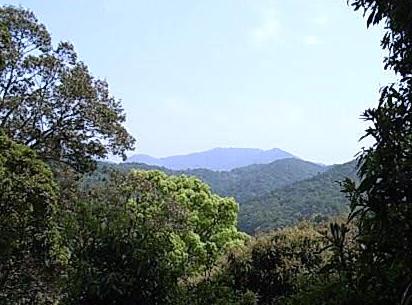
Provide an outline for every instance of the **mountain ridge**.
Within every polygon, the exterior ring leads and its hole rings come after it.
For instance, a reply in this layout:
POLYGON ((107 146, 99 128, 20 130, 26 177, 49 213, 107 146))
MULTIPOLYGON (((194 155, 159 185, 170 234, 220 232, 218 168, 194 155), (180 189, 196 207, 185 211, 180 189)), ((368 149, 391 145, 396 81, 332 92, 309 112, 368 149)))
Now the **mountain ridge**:
POLYGON ((256 197, 249 201, 242 204, 240 209, 239 218, 239 227, 244 231, 250 233, 261 231, 267 231, 272 229, 296 224, 298 220, 309 219, 317 215, 324 216, 337 216, 348 212, 349 206, 349 202, 342 190, 342 186, 338 183, 348 177, 356 182, 358 179, 356 166, 357 162, 356 159, 345 163, 328 166, 325 171, 314 176, 293 183, 256 197))
POLYGON ((174 170, 208 169, 218 171, 228 171, 233 169, 255 164, 267 164, 277 160, 289 158, 298 158, 292 154, 281 149, 277 148, 266 150, 255 148, 230 148, 214 148, 209 150, 193 153, 169 156, 168 157, 156 158, 146 154, 137 154, 130 157, 126 160, 126 163, 146 163, 144 164, 163 167, 174 170))
POLYGON ((241 230, 250 234, 266 231, 295 224, 300 220, 341 215, 347 212, 348 206, 348 200, 341 191, 341 187, 337 181, 341 181, 346 177, 356 180, 356 160, 341 164, 325 166, 295 158, 279 159, 269 164, 256 164, 234 169, 229 171, 216 171, 207 169, 173 170, 162 167, 138 163, 124 163, 114 164, 99 162, 97 170, 86 177, 83 183, 92 185, 100 180, 106 180, 111 169, 127 172, 133 169, 146 170, 160 170, 169 175, 180 175, 195 176, 210 186, 212 191, 222 196, 234 197, 238 201, 240 209, 238 225, 241 230))

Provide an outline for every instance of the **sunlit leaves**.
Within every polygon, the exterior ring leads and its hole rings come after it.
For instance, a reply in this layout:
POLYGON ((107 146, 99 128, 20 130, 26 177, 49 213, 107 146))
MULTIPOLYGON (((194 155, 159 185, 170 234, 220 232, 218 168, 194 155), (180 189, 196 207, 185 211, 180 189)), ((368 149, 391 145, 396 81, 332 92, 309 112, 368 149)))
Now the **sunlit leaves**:
POLYGON ((0 304, 45 304, 52 303, 56 293, 52 266, 64 261, 67 254, 61 242, 60 235, 54 218, 57 206, 57 188, 50 171, 44 163, 38 159, 35 153, 27 147, 15 143, 6 138, 0 129, 0 304))
POLYGON ((133 171, 127 175, 95 185, 93 191, 80 197, 80 202, 75 205, 75 213, 66 216, 67 229, 66 236, 72 255, 68 287, 70 301, 98 302, 106 304, 122 304, 128 300, 147 304, 174 304, 184 283, 211 270, 219 258, 231 248, 244 242, 247 237, 236 230, 237 205, 233 199, 222 198, 213 194, 208 186, 196 179, 183 176, 169 176, 157 171, 133 171))
POLYGON ((110 95, 107 82, 92 77, 85 64, 79 61, 72 45, 66 41, 53 46, 50 35, 44 25, 40 24, 32 12, 19 8, 5 6, 0 8, 0 40, 2 48, 1 52, 0 87, 0 125, 11 138, 34 149, 43 160, 62 162, 79 171, 86 171, 94 167, 94 158, 102 158, 110 153, 125 157, 125 151, 132 148, 134 141, 122 125, 126 119, 120 102, 110 95))

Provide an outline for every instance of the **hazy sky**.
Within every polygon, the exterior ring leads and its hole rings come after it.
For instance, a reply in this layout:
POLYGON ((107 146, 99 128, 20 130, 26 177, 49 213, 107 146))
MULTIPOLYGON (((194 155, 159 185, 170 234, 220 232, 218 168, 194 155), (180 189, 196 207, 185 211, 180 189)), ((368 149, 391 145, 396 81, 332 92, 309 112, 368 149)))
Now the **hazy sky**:
POLYGON ((357 141, 366 126, 358 119, 363 109, 376 104, 379 88, 388 80, 381 63, 383 54, 379 46, 381 29, 367 29, 361 15, 352 11, 346 4, 346 0, 98 0, 28 0, 4 1, 0 3, 17 4, 32 9, 53 35, 54 40, 70 40, 75 46, 81 59, 88 64, 93 74, 108 81, 113 95, 121 99, 127 114, 127 129, 138 139, 136 152, 160 156, 198 151, 216 147, 247 147, 268 148, 279 147, 305 159, 327 163, 337 163, 350 160, 361 146, 357 141))

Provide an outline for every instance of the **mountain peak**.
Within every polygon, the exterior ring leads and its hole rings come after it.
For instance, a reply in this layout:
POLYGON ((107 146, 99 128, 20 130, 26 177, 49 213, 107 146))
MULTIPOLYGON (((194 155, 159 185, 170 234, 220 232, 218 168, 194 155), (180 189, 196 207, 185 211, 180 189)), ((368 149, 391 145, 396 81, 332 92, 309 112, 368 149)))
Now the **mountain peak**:
POLYGON ((132 162, 145 163, 149 165, 153 165, 165 167, 170 169, 179 170, 202 168, 213 170, 222 171, 230 170, 236 168, 256 164, 266 164, 278 160, 288 158, 297 158, 289 153, 278 148, 274 148, 269 150, 265 150, 254 148, 236 148, 232 147, 226 148, 218 147, 206 151, 160 158, 155 158, 148 155, 140 154, 135 155, 129 158, 126 162, 132 162))

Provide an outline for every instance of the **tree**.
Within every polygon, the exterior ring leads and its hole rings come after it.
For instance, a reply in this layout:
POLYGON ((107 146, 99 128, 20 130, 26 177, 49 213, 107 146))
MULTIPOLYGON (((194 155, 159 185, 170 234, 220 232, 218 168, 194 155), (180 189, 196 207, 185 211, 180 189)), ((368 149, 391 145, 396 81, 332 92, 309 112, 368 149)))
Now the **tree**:
POLYGON ((327 255, 321 251, 325 244, 321 234, 312 226, 302 222, 299 226, 275 231, 252 238, 242 247, 238 247, 229 252, 211 278, 203 279, 194 289, 190 304, 197 304, 201 305, 212 304, 257 304, 261 305, 272 304, 281 304, 289 296, 297 292, 302 287, 306 286, 317 277, 316 271, 320 270, 325 264, 327 255))
POLYGON ((85 64, 79 61, 72 45, 67 42, 61 42, 54 47, 46 27, 40 23, 32 12, 19 8, 4 5, 0 10, 0 43, 1 47, 0 78, 0 128, 4 130, 10 138, 35 150, 43 160, 62 162, 81 172, 93 168, 95 158, 103 158, 111 153, 125 157, 125 151, 133 148, 134 140, 121 124, 126 120, 119 101, 110 95, 107 82, 92 77, 85 64))
POLYGON ((36 154, 31 149, 10 140, 0 132, 0 304, 36 304, 40 302, 44 303, 48 300, 52 304, 56 286, 49 280, 54 279, 53 268, 64 255, 64 250, 60 245, 54 217, 56 210, 57 187, 53 180, 53 176, 47 166, 37 158, 36 154))
POLYGON ((359 187, 347 179, 346 190, 351 201, 351 219, 357 219, 359 226, 359 236, 358 241, 362 249, 359 259, 359 291, 365 291, 374 286, 376 299, 369 298, 370 304, 393 304, 401 302, 402 294, 406 299, 411 297, 412 277, 412 135, 412 5, 410 0, 350 0, 349 3, 357 10, 363 10, 363 15, 368 15, 367 22, 368 26, 384 22, 386 31, 380 45, 389 52, 384 61, 386 69, 393 70, 398 77, 398 81, 382 88, 378 107, 364 111, 364 118, 371 123, 371 127, 367 129, 365 137, 372 137, 376 143, 370 148, 364 150, 359 159, 359 173, 361 180, 359 187))
POLYGON ((219 197, 211 193, 209 187, 195 178, 169 176, 157 171, 134 171, 127 175, 110 179, 81 196, 78 203, 73 206, 75 210, 66 217, 66 238, 72 257, 70 262, 69 283, 67 290, 69 294, 69 303, 94 304, 176 304, 181 291, 191 278, 208 273, 223 254, 234 245, 242 244, 246 236, 236 230, 237 205, 233 199, 219 197))

